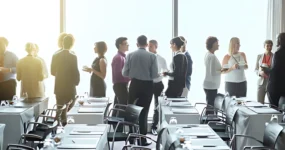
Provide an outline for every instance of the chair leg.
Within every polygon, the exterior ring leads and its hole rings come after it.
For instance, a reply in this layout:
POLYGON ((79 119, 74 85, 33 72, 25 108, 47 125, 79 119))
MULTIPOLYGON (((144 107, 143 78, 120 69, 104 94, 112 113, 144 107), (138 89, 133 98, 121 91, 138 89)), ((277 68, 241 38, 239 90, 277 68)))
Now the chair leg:
POLYGON ((108 150, 110 150, 110 144, 108 140, 107 142, 108 146, 108 150))

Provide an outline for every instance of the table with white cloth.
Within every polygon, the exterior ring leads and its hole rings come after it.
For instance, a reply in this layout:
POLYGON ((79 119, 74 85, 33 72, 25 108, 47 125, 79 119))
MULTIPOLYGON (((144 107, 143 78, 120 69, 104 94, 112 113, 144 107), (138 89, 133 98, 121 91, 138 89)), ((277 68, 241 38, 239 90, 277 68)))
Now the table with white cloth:
MULTIPOLYGON (((187 124, 189 125, 184 124, 184 125, 179 124, 177 125, 170 125, 167 127, 169 132, 169 134, 173 134, 177 136, 177 138, 184 138, 185 140, 184 144, 189 143, 190 150, 230 150, 229 146, 214 132, 212 128, 207 125, 203 124, 187 124)), ((166 141, 168 140, 162 139, 162 141, 166 141)), ((161 137, 165 139, 166 136, 161 137)))
POLYGON ((64 127, 64 133, 61 140, 62 140, 60 144, 57 146, 52 147, 48 147, 47 150, 65 149, 66 150, 70 149, 71 150, 80 150, 84 149, 97 150, 108 150, 108 145, 107 134, 109 129, 109 125, 103 124, 92 125, 84 124, 69 124, 64 127))
POLYGON ((67 114, 67 118, 72 117, 73 117, 75 123, 78 124, 98 124, 103 123, 104 116, 104 112, 106 108, 107 107, 89 107, 75 106, 77 107, 73 107, 67 114))
POLYGON ((4 129, 6 125, 4 124, 0 124, 0 150, 3 150, 3 141, 4 133, 4 129))
POLYGON ((1 107, 0 112, 0 122, 1 124, 5 124, 6 126, 4 130, 4 136, 3 148, 6 148, 8 144, 17 144, 19 141, 20 137, 25 131, 26 126, 28 122, 34 118, 34 109, 33 107, 25 108, 21 108, 5 107, 1 107))
POLYGON ((13 107, 18 108, 26 108, 33 107, 34 109, 34 113, 36 118, 37 117, 44 111, 48 108, 49 97, 48 99, 48 97, 45 97, 41 98, 31 98, 23 100, 21 100, 13 105, 13 107))
MULTIPOLYGON (((239 107, 236 115, 234 119, 233 125, 235 134, 242 135, 248 135, 253 137, 261 141, 263 141, 263 137, 265 128, 265 123, 270 121, 273 114, 277 116, 280 123, 283 115, 281 112, 262 104, 255 101, 249 101, 242 99, 240 100, 244 102, 240 105, 237 105, 235 101, 233 100, 226 99, 226 109, 231 109, 232 107, 231 106, 239 107)), ((236 148, 239 149, 243 149, 244 146, 250 145, 254 145, 257 143, 247 138, 238 137, 236 141, 236 148)))
POLYGON ((192 106, 188 100, 186 101, 173 101, 170 99, 169 101, 164 99, 163 97, 159 97, 159 104, 158 108, 159 112, 159 126, 164 120, 168 123, 171 117, 175 117, 176 118, 178 123, 181 124, 199 124, 200 121, 199 120, 200 116, 198 111, 193 105, 192 106))

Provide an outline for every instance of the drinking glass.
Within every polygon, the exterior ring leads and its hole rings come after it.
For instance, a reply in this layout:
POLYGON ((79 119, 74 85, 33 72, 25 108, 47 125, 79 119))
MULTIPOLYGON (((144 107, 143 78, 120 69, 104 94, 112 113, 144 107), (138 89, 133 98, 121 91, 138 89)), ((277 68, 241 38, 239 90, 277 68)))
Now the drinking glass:
POLYGON ((176 117, 171 117, 169 123, 171 125, 176 125, 177 124, 177 120, 176 117))

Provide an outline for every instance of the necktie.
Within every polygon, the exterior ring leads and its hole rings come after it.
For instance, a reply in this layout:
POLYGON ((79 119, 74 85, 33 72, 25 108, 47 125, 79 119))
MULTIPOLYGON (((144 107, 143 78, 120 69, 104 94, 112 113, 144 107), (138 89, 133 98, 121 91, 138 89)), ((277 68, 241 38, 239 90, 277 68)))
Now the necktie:
MULTIPOLYGON (((4 67, 4 55, 0 55, 0 67, 4 67)), ((4 80, 4 75, 0 70, 0 82, 4 80)))

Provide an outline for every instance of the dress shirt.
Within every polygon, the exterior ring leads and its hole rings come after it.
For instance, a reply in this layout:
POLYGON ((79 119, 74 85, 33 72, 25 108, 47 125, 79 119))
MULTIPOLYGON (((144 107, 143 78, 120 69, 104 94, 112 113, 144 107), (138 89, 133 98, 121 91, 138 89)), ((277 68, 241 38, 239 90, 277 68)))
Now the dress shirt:
MULTIPOLYGON (((155 54, 157 58, 158 70, 159 75, 160 73, 167 72, 168 70, 166 60, 161 56, 157 54, 155 54)), ((158 77, 153 80, 155 84, 156 83, 161 82, 163 78, 163 76, 160 76, 158 77)))
POLYGON ((124 66, 125 62, 126 56, 125 54, 119 51, 118 52, 114 57, 111 66, 112 64, 112 77, 114 85, 116 83, 128 83, 130 79, 128 77, 124 77, 122 74, 122 70, 124 66))
POLYGON ((124 65, 123 70, 122 72, 123 76, 133 78, 131 79, 135 79, 147 81, 154 81, 152 80, 158 77, 158 71, 157 58, 154 54, 147 51, 146 50, 145 48, 139 48, 139 49, 127 55, 126 61, 124 65))
POLYGON ((4 81, 6 81, 12 79, 16 79, 16 66, 18 59, 18 57, 13 53, 9 51, 5 51, 4 54, 4 68, 10 68, 11 70, 11 72, 7 73, 4 74, 3 82, 4 81))

